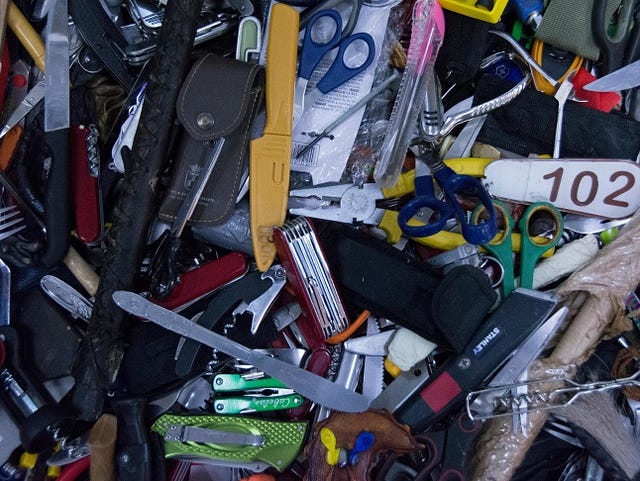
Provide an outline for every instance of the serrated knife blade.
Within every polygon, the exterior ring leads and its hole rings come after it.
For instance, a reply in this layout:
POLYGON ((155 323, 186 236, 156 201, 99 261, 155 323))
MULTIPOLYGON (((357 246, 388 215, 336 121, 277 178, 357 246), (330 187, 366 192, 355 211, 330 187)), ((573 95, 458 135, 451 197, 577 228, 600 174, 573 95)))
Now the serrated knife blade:
MULTIPOLYGON (((366 355, 364 361, 362 394, 372 401, 382 392, 384 379, 384 356, 380 355, 366 355)), ((368 337, 380 333, 380 329, 377 320, 371 316, 367 320, 367 324, 366 333, 368 337)))

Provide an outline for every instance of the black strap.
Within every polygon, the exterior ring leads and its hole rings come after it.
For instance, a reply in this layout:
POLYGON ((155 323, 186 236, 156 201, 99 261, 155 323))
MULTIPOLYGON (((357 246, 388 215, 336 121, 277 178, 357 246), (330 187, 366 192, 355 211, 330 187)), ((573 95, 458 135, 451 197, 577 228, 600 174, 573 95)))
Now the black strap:
POLYGON ((84 40, 101 60, 109 71, 126 91, 131 91, 136 79, 129 73, 127 64, 123 59, 123 53, 129 44, 117 26, 112 21, 98 2, 82 0, 69 0, 69 6, 70 12, 79 31, 84 40))
MULTIPOLYGON (((531 154, 549 154, 553 152, 558 104, 554 97, 541 93, 530 87, 510 103, 490 113, 478 137, 479 141, 525 156, 531 154)), ((640 149, 640 124, 631 118, 616 112, 606 113, 584 106, 576 102, 567 102, 565 106, 561 144, 561 157, 588 158, 606 158, 635 159, 640 149)), ((502 80, 494 76, 485 75, 480 78, 474 100, 479 103, 493 98, 510 87, 502 80)))

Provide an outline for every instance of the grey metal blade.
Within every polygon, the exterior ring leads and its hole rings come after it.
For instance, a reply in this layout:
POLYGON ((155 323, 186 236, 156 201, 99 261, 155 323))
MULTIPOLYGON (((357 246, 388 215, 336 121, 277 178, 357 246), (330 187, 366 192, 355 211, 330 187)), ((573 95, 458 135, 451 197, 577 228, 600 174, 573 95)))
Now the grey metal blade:
POLYGON ((395 332, 395 330, 388 330, 383 332, 379 332, 369 335, 349 339, 345 341, 345 350, 358 354, 364 355, 383 356, 387 354, 387 346, 395 332))
POLYGON ((640 59, 621 68, 590 83, 583 86, 584 90, 600 92, 620 91, 629 89, 640 86, 640 59))
POLYGON ((70 99, 69 76, 69 43, 68 10, 67 0, 57 0, 48 13, 46 26, 45 93, 44 129, 48 132, 68 128, 70 124, 70 99))
POLYGON ((245 433, 233 432, 181 425, 172 425, 167 430, 165 436, 165 441, 191 442, 215 444, 228 444, 233 445, 256 446, 264 445, 266 440, 265 436, 245 433))
POLYGON ((162 327, 216 349, 230 356, 243 360, 282 382, 301 395, 320 405, 340 411, 351 412, 364 412, 369 406, 369 401, 365 396, 347 389, 313 373, 258 352, 253 350, 194 323, 188 319, 152 303, 138 294, 125 291, 116 291, 113 295, 113 299, 118 306, 130 313, 150 320, 162 327))
POLYGON ((445 159, 462 158, 470 157, 471 150, 487 118, 487 115, 482 115, 471 120, 465 125, 456 138, 456 139, 445 155, 445 159))
POLYGON ((498 386, 511 384, 517 381, 525 369, 536 359, 567 316, 568 312, 568 307, 562 307, 555 313, 536 330, 528 338, 498 373, 494 377, 489 384, 489 386, 498 386))
POLYGON ((429 363, 428 358, 419 362, 411 369, 401 374, 390 383, 371 403, 371 409, 381 409, 385 408, 394 413, 401 406, 422 387, 430 375, 429 363))

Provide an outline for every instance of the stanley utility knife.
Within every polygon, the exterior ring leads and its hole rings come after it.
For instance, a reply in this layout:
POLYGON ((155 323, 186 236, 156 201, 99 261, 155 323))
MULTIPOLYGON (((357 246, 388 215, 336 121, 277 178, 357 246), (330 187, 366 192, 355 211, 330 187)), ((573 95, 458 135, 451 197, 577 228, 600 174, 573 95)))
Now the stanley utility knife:
POLYGON ((258 269, 263 272, 269 268, 276 256, 276 247, 271 239, 272 227, 282 225, 286 216, 289 185, 294 97, 299 19, 297 11, 288 5, 276 4, 271 9, 267 48, 266 77, 266 123, 262 137, 251 141, 250 148, 250 224, 253 249, 258 269))
MULTIPOLYGON (((449 359, 433 375, 428 378, 417 394, 410 397, 393 413, 399 421, 408 424, 414 432, 420 432, 451 414, 464 405, 467 393, 480 386, 494 374, 515 352, 536 329, 549 317, 559 300, 554 295, 524 288, 518 288, 492 313, 470 341, 462 353, 449 359)), ((380 408, 376 399, 371 404, 371 408, 380 408)))

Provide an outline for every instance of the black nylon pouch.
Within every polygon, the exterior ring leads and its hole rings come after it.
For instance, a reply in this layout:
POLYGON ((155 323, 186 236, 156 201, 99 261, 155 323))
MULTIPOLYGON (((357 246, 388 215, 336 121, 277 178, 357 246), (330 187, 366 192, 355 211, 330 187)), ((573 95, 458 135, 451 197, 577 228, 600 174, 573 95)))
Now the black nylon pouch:
MULTIPOLYGON (((478 137, 479 141, 525 156, 531 154, 551 154, 553 150, 558 104, 554 97, 539 92, 530 86, 523 93, 510 103, 490 113, 478 137)), ((608 158, 635 159, 640 149, 640 123, 622 114, 614 112, 606 113, 570 101, 565 104, 561 143, 561 157, 608 158)), ((476 104, 489 100, 509 89, 510 85, 503 80, 491 75, 485 75, 480 78, 474 99, 476 104)))
POLYGON ((472 266, 460 266, 443 277, 430 266, 410 259, 386 242, 361 231, 339 225, 318 229, 330 268, 346 299, 365 309, 396 322, 440 346, 461 352, 495 302, 497 295, 493 290, 486 275, 472 266))
POLYGON ((446 28, 443 43, 438 53, 435 64, 435 69, 442 86, 442 92, 446 91, 454 85, 465 88, 457 88, 453 90, 446 100, 446 107, 450 106, 469 95, 473 95, 473 85, 467 85, 479 72, 482 59, 490 46, 489 31, 491 27, 489 23, 450 11, 444 10, 446 28))
POLYGON ((183 128, 183 132, 174 164, 171 183, 160 209, 160 219, 171 222, 176 216, 183 199, 208 160, 213 149, 212 141, 224 136, 225 142, 209 180, 190 220, 189 224, 214 225, 223 223, 231 217, 242 178, 242 174, 247 166, 251 125, 262 101, 264 89, 264 68, 260 65, 243 62, 213 54, 207 54, 196 61, 181 88, 177 102, 177 117, 183 128))

